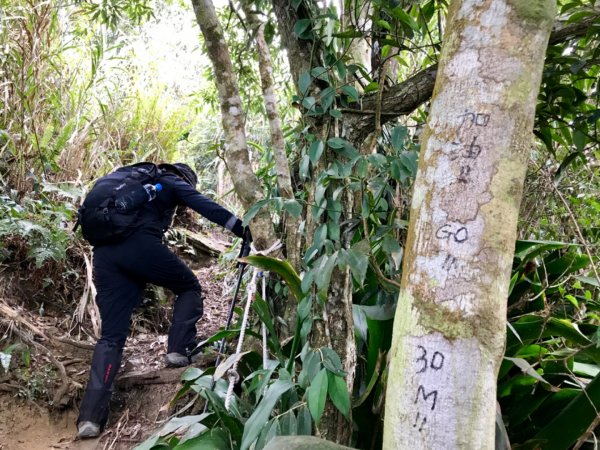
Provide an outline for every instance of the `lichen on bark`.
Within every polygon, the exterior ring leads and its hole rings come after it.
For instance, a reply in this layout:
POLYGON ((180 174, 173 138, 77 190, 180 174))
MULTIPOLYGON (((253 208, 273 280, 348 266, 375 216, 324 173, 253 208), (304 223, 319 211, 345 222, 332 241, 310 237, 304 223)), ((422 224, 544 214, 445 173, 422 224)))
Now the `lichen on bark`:
POLYGON ((492 448, 494 440, 495 382, 504 346, 506 302, 519 205, 527 158, 526 150, 532 138, 533 115, 550 25, 531 27, 521 12, 516 12, 510 0, 461 0, 453 2, 426 131, 423 138, 404 261, 402 287, 395 321, 386 410, 384 448, 492 448))

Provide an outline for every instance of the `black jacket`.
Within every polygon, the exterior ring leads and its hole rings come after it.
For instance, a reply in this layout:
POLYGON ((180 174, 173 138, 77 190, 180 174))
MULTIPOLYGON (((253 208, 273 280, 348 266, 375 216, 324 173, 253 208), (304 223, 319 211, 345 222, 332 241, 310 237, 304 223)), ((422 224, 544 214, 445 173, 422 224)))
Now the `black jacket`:
POLYGON ((168 229, 172 221, 177 206, 189 207, 209 220, 234 232, 238 237, 242 237, 243 232, 240 219, 222 206, 201 194, 179 177, 166 171, 156 181, 162 185, 162 190, 158 193, 156 198, 144 206, 140 215, 140 224, 139 229, 143 229, 160 236, 168 229))

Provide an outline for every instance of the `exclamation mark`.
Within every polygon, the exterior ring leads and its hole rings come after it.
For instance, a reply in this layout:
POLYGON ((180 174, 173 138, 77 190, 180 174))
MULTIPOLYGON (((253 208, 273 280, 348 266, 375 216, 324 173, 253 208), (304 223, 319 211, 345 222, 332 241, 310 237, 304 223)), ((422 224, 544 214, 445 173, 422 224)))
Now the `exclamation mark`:
MULTIPOLYGON (((426 425, 427 418, 424 416, 421 421, 418 431, 420 432, 423 430, 425 423, 426 425)), ((414 424, 413 423, 413 428, 416 428, 418 425, 420 417, 420 413, 417 413, 414 424)))

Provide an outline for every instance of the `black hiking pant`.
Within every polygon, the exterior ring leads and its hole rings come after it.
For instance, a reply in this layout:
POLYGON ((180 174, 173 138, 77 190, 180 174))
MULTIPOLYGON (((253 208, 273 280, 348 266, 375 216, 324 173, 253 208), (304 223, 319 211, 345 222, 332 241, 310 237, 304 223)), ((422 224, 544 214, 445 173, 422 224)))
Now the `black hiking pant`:
POLYGON ((196 323, 202 316, 203 308, 200 284, 190 268, 163 244, 160 236, 144 230, 140 230, 119 244, 95 247, 93 260, 94 270, 94 280, 97 291, 96 300, 102 320, 102 331, 93 353, 89 380, 80 409, 78 422, 89 421, 104 426, 107 420, 113 381, 120 366, 123 347, 127 337, 132 313, 141 300, 147 282, 167 288, 177 295, 174 305, 173 316, 168 338, 168 353, 175 352, 184 354, 195 347, 196 323))

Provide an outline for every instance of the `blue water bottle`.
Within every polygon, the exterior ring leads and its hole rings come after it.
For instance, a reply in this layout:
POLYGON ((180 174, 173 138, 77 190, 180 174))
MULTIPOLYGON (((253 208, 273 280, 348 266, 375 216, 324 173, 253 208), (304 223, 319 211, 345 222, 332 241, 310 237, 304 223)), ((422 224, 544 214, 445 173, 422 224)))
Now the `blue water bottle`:
POLYGON ((153 200, 162 189, 162 185, 158 183, 156 184, 147 184, 140 187, 139 185, 125 193, 124 191, 123 195, 115 199, 115 204, 118 211, 122 213, 130 212, 136 210, 144 204, 153 200))
POLYGON ((162 190, 162 186, 159 182, 154 185, 150 184, 147 184, 143 186, 145 191, 146 191, 148 198, 147 202, 149 202, 156 198, 157 194, 162 190))

